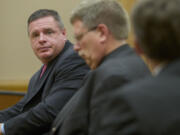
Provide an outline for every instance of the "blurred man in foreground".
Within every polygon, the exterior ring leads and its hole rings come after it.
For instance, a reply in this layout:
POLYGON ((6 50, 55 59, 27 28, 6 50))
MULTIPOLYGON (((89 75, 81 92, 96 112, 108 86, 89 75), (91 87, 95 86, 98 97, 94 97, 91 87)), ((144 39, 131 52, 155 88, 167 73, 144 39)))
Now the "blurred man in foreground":
POLYGON ((140 0, 136 5, 132 13, 132 20, 136 37, 135 48, 139 54, 144 54, 146 58, 150 63, 152 69, 153 77, 149 77, 142 80, 137 81, 132 84, 128 84, 123 88, 118 88, 115 93, 112 94, 106 99, 110 102, 105 104, 104 103, 101 111, 106 112, 101 115, 97 115, 97 118, 94 123, 94 129, 91 129, 94 135, 160 135, 180 135, 180 87, 180 7, 180 0, 140 0))

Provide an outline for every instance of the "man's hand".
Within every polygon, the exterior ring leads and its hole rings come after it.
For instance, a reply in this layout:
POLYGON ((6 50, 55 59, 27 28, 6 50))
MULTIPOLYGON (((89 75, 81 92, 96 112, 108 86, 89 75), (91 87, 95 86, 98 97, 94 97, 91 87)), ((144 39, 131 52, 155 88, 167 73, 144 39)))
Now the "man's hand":
POLYGON ((1 127, 2 125, 0 122, 0 135, 2 135, 1 127))

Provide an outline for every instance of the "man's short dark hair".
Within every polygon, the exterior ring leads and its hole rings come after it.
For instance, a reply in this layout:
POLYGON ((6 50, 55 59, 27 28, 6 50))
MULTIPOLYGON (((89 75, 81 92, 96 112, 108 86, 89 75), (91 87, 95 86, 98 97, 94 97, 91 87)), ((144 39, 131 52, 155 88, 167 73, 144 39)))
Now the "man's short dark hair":
POLYGON ((56 20, 58 24, 60 29, 64 29, 64 25, 62 21, 60 16, 57 11, 48 9, 40 9, 31 14, 29 18, 28 19, 28 27, 30 23, 38 19, 45 17, 51 16, 56 20))

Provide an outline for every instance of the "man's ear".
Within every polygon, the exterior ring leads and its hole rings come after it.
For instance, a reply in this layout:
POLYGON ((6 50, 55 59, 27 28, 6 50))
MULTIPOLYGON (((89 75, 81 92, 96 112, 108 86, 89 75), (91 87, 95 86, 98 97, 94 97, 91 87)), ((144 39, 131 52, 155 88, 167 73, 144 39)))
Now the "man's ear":
POLYGON ((142 49, 139 45, 139 43, 137 39, 135 37, 134 42, 134 48, 137 54, 140 55, 144 55, 144 51, 142 49))
POLYGON ((101 41, 102 43, 106 41, 107 39, 107 37, 109 33, 109 31, 106 25, 104 24, 99 24, 97 28, 99 32, 100 39, 100 43, 101 41))
POLYGON ((66 29, 62 29, 64 30, 61 30, 62 36, 63 34, 64 38, 65 42, 67 39, 66 29))
POLYGON ((61 31, 64 36, 66 36, 66 29, 62 29, 61 31))

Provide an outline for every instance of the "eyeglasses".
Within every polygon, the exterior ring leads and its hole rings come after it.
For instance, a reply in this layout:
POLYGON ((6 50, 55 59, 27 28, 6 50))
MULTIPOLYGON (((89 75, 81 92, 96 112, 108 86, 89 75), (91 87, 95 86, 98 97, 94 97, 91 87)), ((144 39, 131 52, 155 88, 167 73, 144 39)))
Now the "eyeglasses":
POLYGON ((89 33, 89 32, 97 29, 97 26, 93 27, 87 31, 76 36, 75 37, 77 42, 80 42, 87 33, 89 33))

